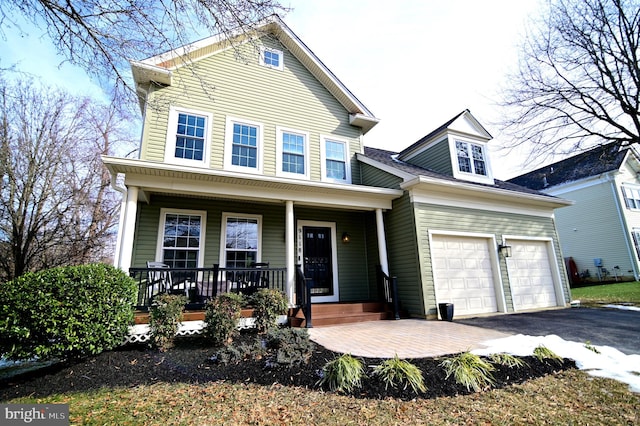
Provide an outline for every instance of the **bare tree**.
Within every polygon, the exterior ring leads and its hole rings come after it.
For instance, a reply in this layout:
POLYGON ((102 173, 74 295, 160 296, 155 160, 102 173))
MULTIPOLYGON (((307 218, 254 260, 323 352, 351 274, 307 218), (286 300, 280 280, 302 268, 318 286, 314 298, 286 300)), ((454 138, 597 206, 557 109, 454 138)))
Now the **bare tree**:
POLYGON ((110 252, 117 216, 114 212, 119 203, 116 195, 108 189, 109 179, 100 161, 100 154, 113 154, 114 144, 126 139, 119 136, 123 130, 116 127, 123 122, 112 107, 91 105, 87 99, 74 98, 63 92, 42 88, 29 81, 9 84, 0 82, 0 281, 11 279, 26 272, 61 265, 77 264, 103 260, 110 252))
POLYGON ((52 0, 11 0, 0 2, 0 36, 5 25, 18 26, 14 18, 17 13, 44 30, 62 56, 71 63, 79 66, 106 86, 116 85, 116 93, 122 95, 124 88, 129 88, 128 77, 128 59, 141 59, 186 45, 193 40, 194 35, 228 34, 237 29, 245 31, 262 19, 275 13, 288 11, 275 0, 52 0))
POLYGON ((524 43, 518 71, 507 79, 509 87, 505 92, 504 103, 507 113, 504 125, 505 132, 515 138, 511 147, 526 147, 532 157, 544 159, 552 155, 564 155, 602 144, 614 142, 625 145, 640 142, 640 68, 638 63, 640 52, 640 2, 636 0, 550 0, 542 17, 530 30, 524 43))

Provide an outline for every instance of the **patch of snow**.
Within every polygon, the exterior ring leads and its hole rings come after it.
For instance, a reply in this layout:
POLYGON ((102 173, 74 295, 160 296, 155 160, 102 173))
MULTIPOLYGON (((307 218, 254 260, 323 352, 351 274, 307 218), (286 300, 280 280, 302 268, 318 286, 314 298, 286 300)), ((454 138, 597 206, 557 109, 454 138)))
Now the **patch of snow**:
POLYGON ((486 356, 495 353, 507 353, 517 356, 530 356, 538 346, 545 346, 559 356, 574 360, 578 368, 593 376, 609 378, 628 384, 632 392, 640 393, 640 355, 635 354, 627 355, 612 347, 590 345, 591 348, 596 349, 599 353, 589 349, 585 343, 566 341, 556 335, 540 336, 530 336, 521 334, 513 336, 481 342, 487 348, 472 350, 474 354, 486 356))
POLYGON ((638 311, 640 312, 640 307, 635 306, 619 305, 615 305, 611 304, 609 305, 605 305, 602 307, 606 308, 617 309, 621 310, 638 311))

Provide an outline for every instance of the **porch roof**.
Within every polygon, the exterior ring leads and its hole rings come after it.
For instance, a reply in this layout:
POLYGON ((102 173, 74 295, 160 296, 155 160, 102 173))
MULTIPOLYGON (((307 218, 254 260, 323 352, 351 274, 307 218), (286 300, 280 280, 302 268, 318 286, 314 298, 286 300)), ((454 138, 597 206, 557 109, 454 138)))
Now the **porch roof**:
POLYGON ((112 181, 115 189, 123 190, 117 187, 117 174, 125 174, 124 185, 139 187, 142 201, 149 201, 149 195, 153 193, 197 197, 235 199, 277 203, 285 201, 292 201, 298 205, 318 206, 360 210, 391 209, 393 200, 403 195, 401 190, 349 184, 351 185, 283 178, 272 176, 254 175, 203 168, 187 167, 152 161, 103 156, 102 160, 112 176, 112 181))

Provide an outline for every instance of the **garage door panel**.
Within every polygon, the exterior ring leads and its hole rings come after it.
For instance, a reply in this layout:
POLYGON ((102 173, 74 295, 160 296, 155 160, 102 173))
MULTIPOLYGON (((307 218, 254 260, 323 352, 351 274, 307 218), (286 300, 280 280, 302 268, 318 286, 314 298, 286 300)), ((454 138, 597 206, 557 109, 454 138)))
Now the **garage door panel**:
POLYGON ((488 240, 483 238, 433 235, 432 240, 432 260, 434 267, 435 286, 439 302, 447 302, 454 303, 456 315, 465 315, 498 311, 493 281, 493 273, 488 240))
POLYGON ((512 247, 512 257, 507 259, 507 264, 510 280, 514 307, 519 310, 556 306, 555 288, 550 261, 547 250, 547 242, 541 241, 511 240, 508 242, 512 247))

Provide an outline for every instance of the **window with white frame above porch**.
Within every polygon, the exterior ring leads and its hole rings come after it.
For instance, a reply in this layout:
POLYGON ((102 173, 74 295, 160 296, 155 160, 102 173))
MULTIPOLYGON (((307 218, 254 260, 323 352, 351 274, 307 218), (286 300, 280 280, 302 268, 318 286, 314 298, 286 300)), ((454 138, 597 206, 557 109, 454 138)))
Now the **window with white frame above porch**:
POLYGON ((321 152, 321 161, 322 177, 325 181, 341 183, 351 183, 349 159, 349 147, 348 142, 335 139, 331 137, 322 137, 321 152))
POLYGON ((246 120, 237 119, 229 117, 226 123, 225 148, 225 168, 238 171, 253 173, 261 173, 262 169, 262 139, 263 128, 262 124, 246 120))
POLYGON ((163 209, 161 212, 161 220, 159 236, 158 251, 160 258, 156 259, 174 268, 196 268, 202 264, 202 255, 204 248, 204 239, 203 230, 205 226, 206 212, 179 210, 169 210, 163 209))
POLYGON ((165 161, 167 162, 192 166, 204 166, 208 165, 210 146, 212 115, 211 113, 186 109, 178 107, 170 107, 165 154, 165 161))
POLYGON ((300 179, 309 179, 308 150, 308 133, 277 127, 276 130, 278 140, 277 151, 277 174, 281 176, 292 177, 300 179))
POLYGON ((221 233, 224 237, 221 253, 221 258, 226 268, 245 268, 250 267, 252 263, 259 262, 260 258, 261 226, 262 218, 258 215, 248 215, 229 213, 224 213, 222 224, 223 228, 221 233))

